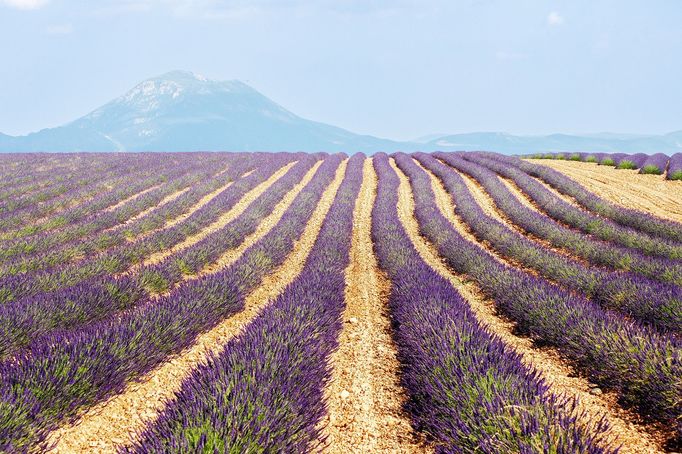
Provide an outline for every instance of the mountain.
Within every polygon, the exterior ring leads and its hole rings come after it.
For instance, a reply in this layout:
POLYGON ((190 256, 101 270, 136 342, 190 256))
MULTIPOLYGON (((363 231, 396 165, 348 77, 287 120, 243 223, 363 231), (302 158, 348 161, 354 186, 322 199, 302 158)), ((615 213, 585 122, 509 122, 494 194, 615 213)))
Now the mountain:
POLYGON ((424 143, 424 148, 433 149, 456 150, 488 150, 511 154, 519 154, 544 151, 563 152, 583 151, 592 152, 618 152, 633 153, 637 152, 650 153, 660 152, 670 154, 682 151, 682 130, 664 135, 647 135, 604 133, 580 135, 558 134, 539 136, 526 136, 495 132, 482 132, 448 135, 442 136, 424 143))
POLYGON ((240 81, 213 81, 187 71, 174 71, 142 82, 126 93, 85 116, 65 125, 15 137, 0 134, 0 152, 45 151, 61 152, 84 151, 193 151, 197 150, 282 151, 373 152, 382 151, 486 150, 515 154, 543 151, 589 151, 656 152, 671 153, 682 151, 682 130, 661 136, 649 135, 602 133, 579 135, 557 134, 542 136, 522 136, 496 132, 482 132, 450 135, 434 134, 423 136, 411 142, 399 142, 355 133, 333 126, 301 118, 240 81))
POLYGON ((283 108, 244 83, 237 81, 217 82, 186 71, 174 71, 164 75, 144 81, 125 94, 83 117, 63 126, 43 130, 20 137, 0 136, 0 151, 189 151, 198 150, 323 151, 370 152, 400 148, 397 142, 352 133, 343 129, 301 118, 283 108))

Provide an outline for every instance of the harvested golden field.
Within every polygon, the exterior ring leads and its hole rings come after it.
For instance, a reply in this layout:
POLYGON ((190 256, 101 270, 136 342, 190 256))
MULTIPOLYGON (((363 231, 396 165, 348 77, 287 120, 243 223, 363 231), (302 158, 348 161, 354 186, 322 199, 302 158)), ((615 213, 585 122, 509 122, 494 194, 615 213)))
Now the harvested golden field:
POLYGON ((640 174, 637 170, 619 169, 594 163, 543 159, 531 161, 534 163, 548 166, 563 173, 607 200, 625 207, 633 208, 682 223, 682 180, 666 180, 663 175, 640 174))

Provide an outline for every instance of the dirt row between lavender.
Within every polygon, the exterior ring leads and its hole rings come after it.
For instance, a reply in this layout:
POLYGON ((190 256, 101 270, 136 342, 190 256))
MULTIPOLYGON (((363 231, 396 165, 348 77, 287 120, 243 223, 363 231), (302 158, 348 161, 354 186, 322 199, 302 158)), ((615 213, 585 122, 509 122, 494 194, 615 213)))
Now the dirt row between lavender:
POLYGON ((116 225, 104 230, 104 232, 108 232, 129 224, 137 220, 162 207, 172 201, 175 200, 190 190, 192 186, 187 186, 168 195, 161 199, 156 205, 149 207, 135 215, 124 221, 123 223, 116 225))
MULTIPOLYGON (((665 440, 662 436, 639 424, 638 416, 621 408, 616 402, 617 397, 613 392, 596 395, 591 393, 593 386, 575 370, 565 362, 555 350, 550 348, 535 348, 530 338, 513 335, 515 324, 497 314, 494 302, 485 298, 475 284, 458 275, 448 268, 440 258, 435 248, 420 235, 417 222, 413 215, 414 203, 408 179, 391 160, 391 164, 400 177, 399 202, 399 217, 420 255, 428 264, 455 287, 469 304, 477 318, 488 331, 497 336, 522 356, 524 362, 539 371, 551 386, 553 392, 577 399, 581 410, 585 412, 582 418, 586 424, 604 417, 610 426, 609 436, 613 438, 616 446, 622 443, 621 453, 652 453, 663 452, 660 447, 665 440)), ((437 178, 429 172, 438 208, 459 233, 463 233, 461 222, 456 218, 450 196, 437 178)))
POLYGON ((146 423, 152 423, 168 402, 181 387, 182 383, 196 367, 205 362, 210 355, 219 353, 227 342, 240 334, 251 321, 295 279, 302 269, 343 179, 347 163, 347 159, 338 167, 334 180, 325 190, 303 233, 282 265, 265 277, 260 286, 247 297, 242 311, 227 319, 211 330, 199 336, 194 345, 175 356, 138 380, 129 384, 123 392, 85 412, 75 424, 69 424, 53 432, 48 441, 55 444, 52 452, 65 453, 87 452, 110 453, 116 452, 117 448, 132 443, 146 423))
POLYGON ((637 170, 616 169, 609 166, 600 166, 595 163, 555 160, 531 160, 527 162, 552 168, 561 172, 586 188, 607 200, 624 207, 637 209, 653 215, 682 223, 682 181, 675 181, 665 180, 663 176, 639 174, 637 170))
POLYGON ((109 212, 113 211, 122 206, 156 189, 160 188, 164 184, 157 184, 152 186, 134 194, 118 202, 113 205, 107 207, 102 210, 104 212, 109 212))
POLYGON ((155 264, 180 251, 188 248, 204 239, 214 232, 224 227, 243 213, 251 203, 259 197, 271 186, 288 172, 298 161, 294 161, 283 166, 268 178, 246 193, 233 207, 223 214, 215 221, 195 234, 188 237, 179 243, 166 250, 155 253, 146 258, 142 263, 142 267, 155 264))
POLYGON ((366 159, 363 168, 363 181, 353 214, 353 234, 350 252, 350 263, 346 270, 345 309, 343 315, 343 328, 340 334, 338 348, 331 357, 332 377, 325 391, 328 413, 320 424, 326 439, 324 452, 335 453, 362 452, 430 452, 414 432, 402 406, 406 400, 406 396, 399 382, 399 365, 396 348, 392 340, 387 304, 390 283, 378 267, 371 239, 371 215, 376 195, 377 179, 370 159, 366 159))

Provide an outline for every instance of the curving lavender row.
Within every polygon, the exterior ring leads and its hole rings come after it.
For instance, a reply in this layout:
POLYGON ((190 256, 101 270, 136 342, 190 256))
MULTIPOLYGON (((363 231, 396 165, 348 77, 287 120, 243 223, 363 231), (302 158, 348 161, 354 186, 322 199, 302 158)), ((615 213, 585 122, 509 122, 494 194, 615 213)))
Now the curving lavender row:
POLYGON ((668 170, 666 176, 667 179, 672 180, 682 180, 682 153, 676 153, 670 158, 668 170))
POLYGON ((344 271, 348 264, 353 222, 353 210, 362 180, 363 155, 357 153, 349 161, 345 176, 301 273, 240 335, 229 342, 222 351, 192 373, 174 399, 155 422, 147 427, 136 444, 124 451, 144 453, 189 452, 303 452, 309 450, 320 436, 318 424, 325 412, 323 389, 330 376, 328 357, 337 346, 344 303, 344 271))
MULTIPOLYGON (((504 158, 498 159, 487 154, 466 153, 461 156, 465 159, 488 168, 502 176, 510 179, 547 214, 558 221, 592 235, 602 240, 612 242, 633 249, 637 249, 648 255, 656 255, 673 259, 682 259, 682 244, 669 240, 658 238, 634 229, 620 225, 608 219, 574 206, 562 199, 514 165, 509 165, 504 158)), ((435 155, 441 157, 447 155, 438 153, 435 155)))
MULTIPOLYGON (((669 259, 644 255, 639 251, 596 240, 587 235, 575 231, 560 224, 544 214, 527 207, 499 180, 494 172, 485 167, 451 154, 439 154, 438 158, 447 164, 467 174, 483 186, 498 208, 517 226, 536 237, 548 241, 554 246, 565 249, 578 256, 586 259, 592 264, 620 270, 632 271, 658 281, 682 285, 682 263, 669 259)), ((524 179, 521 171, 511 168, 505 175, 515 175, 514 180, 524 179)))
MULTIPOLYGON (((395 332, 394 336, 403 368, 401 381, 409 395, 407 409, 416 428, 426 433, 435 446, 437 452, 542 452, 548 445, 558 452, 604 453, 617 451, 600 444, 599 436, 605 427, 601 422, 587 428, 572 415, 575 402, 553 395, 547 383, 500 340, 490 334, 481 326, 460 294, 421 259, 400 223, 397 212, 399 179, 389 165, 386 155, 381 154, 374 157, 374 164, 379 177, 377 199, 373 210, 372 235, 380 266, 388 275, 392 283, 389 298, 389 306, 395 332)), ((430 190, 429 181, 414 183, 417 192, 430 190)), ((438 211, 431 211, 428 218, 436 222, 445 220, 438 211)))
POLYGON ((73 332, 56 333, 31 346, 30 350, 0 364, 0 449, 6 451, 26 451, 40 446, 48 432, 64 420, 75 417, 78 411, 121 391, 128 381, 152 369, 173 354, 192 344, 198 335, 208 330, 243 307, 244 295, 258 285, 264 276, 282 263, 303 231, 325 188, 332 180, 342 156, 335 155, 325 160, 312 182, 297 196, 289 210, 271 232, 247 250, 239 260, 223 271, 188 282, 150 304, 140 306, 125 314, 99 322, 73 332))
POLYGON ((38 170, 45 166, 36 157, 36 162, 31 162, 25 167, 14 172, 14 176, 19 178, 11 179, 3 176, 2 181, 12 182, 10 189, 0 193, 0 220, 4 221, 7 217, 14 216, 23 211, 39 212, 42 216, 50 213, 54 206, 58 207, 60 203, 66 203, 84 190, 91 190, 101 185, 103 181, 115 179, 128 172, 133 172, 142 166, 136 166, 120 157, 113 159, 88 159, 78 164, 77 171, 73 168, 64 166, 42 172, 38 170), (22 184, 22 177, 26 177, 25 184, 22 184))
MULTIPOLYGON (((119 247, 90 259, 30 274, 22 274, 0 279, 0 302, 10 301, 44 292, 54 291, 62 287, 74 285, 86 279, 107 274, 123 272, 140 262, 153 253, 162 251, 180 242, 189 236, 197 233, 220 217, 221 214, 233 207, 246 192, 265 180, 277 170, 297 156, 284 153, 271 155, 266 166, 261 167, 248 176, 237 181, 195 212, 192 216, 173 226, 159 231, 132 243, 126 243, 119 247)), ((254 162, 258 162, 258 158, 240 160, 227 170, 233 176, 240 175, 247 169, 252 168, 254 162)))
MULTIPOLYGON (((455 211, 469 227, 478 240, 487 242, 490 246, 505 257, 533 270, 568 289, 579 292, 606 308, 617 310, 643 323, 667 332, 677 334, 682 333, 682 287, 659 282, 628 272, 615 272, 589 268, 574 260, 547 249, 508 227, 485 213, 470 193, 462 177, 430 155, 418 154, 417 159, 442 180, 449 179, 451 195, 457 202, 455 211)), ((405 171, 414 172, 411 168, 415 165, 410 156, 400 154, 396 156, 396 163, 405 171)), ((466 173, 471 172, 473 166, 455 157, 449 157, 447 162, 466 173)))
POLYGON ((139 182, 132 184, 121 184, 126 180, 120 174, 117 180, 113 182, 118 184, 118 189, 111 191, 103 191, 86 202, 49 217, 44 222, 34 223, 31 218, 43 217, 39 205, 31 205, 16 216, 4 219, 6 225, 10 222, 21 228, 10 233, 8 240, 0 250, 0 257, 5 258, 26 254, 41 252, 33 243, 52 234, 58 235, 62 232, 74 229, 69 223, 79 224, 86 218, 92 218, 93 213, 113 205, 126 198, 159 183, 162 180, 149 169, 142 173, 130 176, 139 182))
POLYGON ((682 225, 673 221, 664 220, 635 210, 622 207, 609 202, 587 190, 570 178, 550 168, 494 153, 483 153, 487 158, 513 165, 527 173, 544 181, 562 193, 571 196, 580 204, 589 210, 595 213, 610 219, 624 226, 630 227, 664 239, 682 243, 682 225))
MULTIPOLYGON (((405 169, 413 185, 416 208, 415 212, 422 234, 432 242, 448 265, 456 272, 466 275, 477 284, 484 294, 493 300, 500 311, 515 321, 519 332, 530 336, 537 341, 554 347, 569 359, 595 383, 618 392, 622 405, 635 407, 645 418, 673 424, 682 414, 682 390, 679 379, 682 374, 682 349, 679 343, 660 335, 653 330, 629 322, 617 314, 606 311, 585 298, 567 291, 538 277, 498 262, 481 247, 465 239, 442 216, 435 202, 428 175, 417 165, 405 169)), ((441 180, 451 194, 455 193, 457 181, 448 177, 454 175, 452 171, 441 180)), ((678 427, 678 437, 682 435, 682 423, 678 427)))
POLYGON ((221 230, 211 233, 207 238, 181 253, 171 256, 159 264, 143 268, 133 275, 114 278, 106 276, 89 279, 74 286, 8 303, 0 306, 0 359, 16 353, 18 349, 23 348, 54 330, 70 330, 82 325, 103 319, 114 313, 131 308, 149 298, 148 290, 158 293, 168 291, 186 275, 195 274, 207 265, 216 261, 224 252, 241 244, 246 236, 252 232, 289 189, 298 182, 322 155, 306 155, 263 194, 241 215, 221 230))

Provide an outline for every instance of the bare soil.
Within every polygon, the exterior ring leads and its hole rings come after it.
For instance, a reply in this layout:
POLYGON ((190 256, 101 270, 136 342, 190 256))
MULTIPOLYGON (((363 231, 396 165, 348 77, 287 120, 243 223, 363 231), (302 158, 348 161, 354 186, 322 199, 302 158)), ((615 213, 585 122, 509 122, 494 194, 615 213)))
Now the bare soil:
POLYGON ((325 392, 328 414, 322 424, 326 441, 323 452, 336 453, 361 452, 430 452, 412 429, 409 418, 404 412, 402 406, 407 398, 399 383, 399 365, 396 348, 392 341, 387 302, 390 283, 378 267, 371 239, 371 214, 376 194, 377 179, 370 158, 364 162, 362 187, 355 205, 353 235, 350 252, 350 263, 346 271, 345 309, 343 315, 343 329, 339 338, 339 348, 332 356, 330 363, 333 369, 332 378, 325 392))
POLYGON ((662 175, 649 175, 639 174, 637 170, 616 169, 609 166, 600 166, 595 163, 555 160, 528 160, 533 163, 547 166, 562 172, 582 185, 605 199, 622 206, 640 210, 662 218, 682 222, 682 181, 674 181, 666 180, 662 175))

